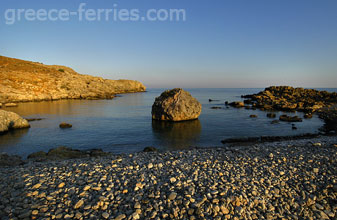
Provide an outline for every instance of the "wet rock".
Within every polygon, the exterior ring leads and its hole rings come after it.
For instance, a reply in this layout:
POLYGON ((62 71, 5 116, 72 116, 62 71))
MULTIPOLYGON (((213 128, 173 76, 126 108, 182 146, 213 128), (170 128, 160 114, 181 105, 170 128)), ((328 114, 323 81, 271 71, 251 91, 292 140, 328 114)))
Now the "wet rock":
POLYGON ((250 115, 250 118, 257 118, 259 116, 255 115, 250 115))
POLYGON ((154 147, 150 147, 152 146, 148 147, 145 147, 143 150, 143 152, 157 152, 158 150, 154 147))
POLYGON ((308 113, 304 115, 304 118, 306 119, 310 119, 314 116, 310 113, 308 113))
POLYGON ((0 167, 10 167, 14 166, 23 165, 24 163, 24 162, 21 157, 17 156, 14 155, 14 156, 6 154, 7 153, 0 153, 0 167))
POLYGON ((63 122, 61 123, 60 123, 59 127, 63 129, 68 128, 72 128, 72 125, 68 123, 64 122, 63 122))
POLYGON ((302 119, 297 116, 291 116, 285 115, 281 115, 279 118, 280 121, 291 122, 302 122, 302 119))
POLYGON ((231 106, 237 108, 241 108, 245 106, 244 103, 245 102, 232 102, 228 104, 231 106))
POLYGON ((276 114, 274 113, 268 113, 267 116, 269 118, 276 118, 276 114))

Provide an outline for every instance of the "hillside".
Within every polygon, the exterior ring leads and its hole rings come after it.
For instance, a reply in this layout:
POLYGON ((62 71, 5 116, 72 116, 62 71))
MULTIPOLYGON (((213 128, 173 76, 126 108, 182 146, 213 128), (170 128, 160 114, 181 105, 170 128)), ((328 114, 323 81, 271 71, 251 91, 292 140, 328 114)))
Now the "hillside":
POLYGON ((1 56, 0 57, 0 103, 15 102, 41 101, 46 100, 73 99, 112 99, 116 94, 138 92, 142 92, 146 90, 146 87, 141 83, 137 81, 127 80, 110 80, 92 76, 79 74, 69 67, 53 65, 45 65, 40 63, 27 61, 1 56))

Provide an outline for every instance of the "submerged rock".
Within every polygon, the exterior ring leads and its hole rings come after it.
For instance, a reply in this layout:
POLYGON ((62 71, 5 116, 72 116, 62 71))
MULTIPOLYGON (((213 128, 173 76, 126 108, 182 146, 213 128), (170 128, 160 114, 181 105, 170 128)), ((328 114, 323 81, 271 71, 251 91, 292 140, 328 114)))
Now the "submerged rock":
POLYGON ((229 105, 236 108, 240 108, 244 107, 244 102, 232 102, 227 105, 229 105))
POLYGON ((269 118, 276 118, 276 114, 274 113, 268 113, 267 116, 269 118))
POLYGON ((72 159, 90 157, 102 157, 111 154, 100 149, 82 150, 78 150, 69 148, 67 147, 61 146, 50 150, 49 151, 48 153, 41 151, 30 154, 27 158, 36 161, 57 160, 72 159))
POLYGON ((5 132, 12 129, 29 128, 30 126, 27 120, 25 119, 24 119, 17 114, 16 113, 2 110, 0 110, 0 133, 5 132))
POLYGON ((281 115, 279 119, 280 121, 293 122, 302 122, 302 119, 297 116, 293 116, 293 117, 286 115, 281 115))
POLYGON ((145 147, 143 150, 143 152, 154 152, 159 151, 154 147, 150 147, 152 146, 148 147, 145 147))
POLYGON ((152 117, 154 120, 171 121, 184 121, 197 119, 201 113, 202 109, 202 105, 198 101, 198 100, 192 97, 190 93, 180 88, 175 88, 177 89, 168 90, 162 93, 160 96, 156 98, 154 103, 152 107, 152 117))

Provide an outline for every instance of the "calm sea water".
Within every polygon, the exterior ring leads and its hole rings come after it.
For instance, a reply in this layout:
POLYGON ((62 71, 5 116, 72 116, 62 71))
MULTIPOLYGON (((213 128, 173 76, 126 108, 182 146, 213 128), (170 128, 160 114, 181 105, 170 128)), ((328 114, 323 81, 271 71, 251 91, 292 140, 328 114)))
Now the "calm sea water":
MULTIPOLYGON (((268 135, 292 135, 317 131, 323 124, 321 120, 316 117, 297 123, 298 130, 291 130, 291 123, 270 124, 273 119, 266 118, 266 111, 239 109, 225 107, 223 102, 241 100, 240 95, 255 93, 263 89, 186 89, 203 104, 203 110, 199 120, 177 123, 166 123, 151 120, 151 107, 154 101, 155 97, 159 96, 165 89, 148 89, 148 92, 122 95, 112 100, 67 100, 51 102, 23 103, 16 108, 8 108, 7 110, 13 111, 27 118, 44 118, 44 120, 30 122, 32 128, 23 130, 17 130, 0 136, 0 151, 24 156, 37 151, 47 151, 58 146, 66 146, 78 149, 88 149, 97 148, 116 153, 127 153, 140 151, 147 146, 154 146, 160 149, 167 150, 183 149, 192 146, 221 146, 221 140, 226 138, 268 135), (67 122, 72 124, 74 128, 61 130, 58 126, 60 122, 67 122), (216 102, 208 102, 208 98, 220 100, 216 102), (224 109, 211 109, 212 106, 220 106, 224 109), (257 118, 250 118, 251 113, 259 116, 257 118)), ((337 91, 335 88, 329 91, 337 91)), ((291 113, 299 115, 303 113, 291 113)), ((283 113, 278 111, 278 115, 283 113)))

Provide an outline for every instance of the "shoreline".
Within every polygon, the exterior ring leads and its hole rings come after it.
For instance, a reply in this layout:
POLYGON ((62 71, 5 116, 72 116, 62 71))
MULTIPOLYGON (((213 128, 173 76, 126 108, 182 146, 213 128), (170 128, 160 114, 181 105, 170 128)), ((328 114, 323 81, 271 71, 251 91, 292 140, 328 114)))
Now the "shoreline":
POLYGON ((38 219, 85 219, 89 218, 110 219, 176 219, 239 219, 243 217, 254 219, 272 219, 276 218, 291 219, 298 218, 331 219, 336 218, 337 206, 337 138, 333 136, 304 140, 263 143, 246 146, 234 146, 173 151, 110 155, 103 157, 88 158, 43 162, 30 162, 22 166, 4 168, 0 168, 0 183, 2 190, 0 201, 0 215, 7 219, 15 217, 19 219, 29 218, 38 219))

